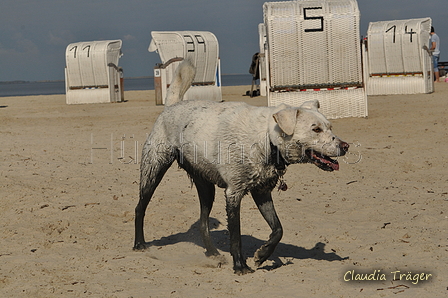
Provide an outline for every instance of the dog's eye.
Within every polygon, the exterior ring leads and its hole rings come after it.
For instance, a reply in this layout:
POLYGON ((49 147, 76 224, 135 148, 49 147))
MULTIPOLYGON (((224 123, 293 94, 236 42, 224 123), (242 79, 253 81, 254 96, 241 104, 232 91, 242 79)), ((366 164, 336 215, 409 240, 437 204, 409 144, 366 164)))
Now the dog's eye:
POLYGON ((315 127, 314 129, 313 127, 313 131, 316 133, 321 133, 322 131, 323 130, 319 127, 315 127))

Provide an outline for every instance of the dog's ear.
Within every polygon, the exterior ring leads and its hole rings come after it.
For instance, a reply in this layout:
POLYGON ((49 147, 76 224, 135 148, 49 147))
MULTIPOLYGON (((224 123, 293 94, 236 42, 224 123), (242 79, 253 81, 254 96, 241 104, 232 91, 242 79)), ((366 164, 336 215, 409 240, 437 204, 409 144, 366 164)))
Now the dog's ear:
POLYGON ((294 130, 296 123, 297 116, 299 112, 297 109, 290 108, 286 108, 286 109, 281 110, 273 115, 273 117, 276 122, 282 131, 287 135, 292 135, 294 132, 294 130))
POLYGON ((301 108, 303 108, 317 111, 320 107, 319 101, 317 100, 310 100, 312 101, 307 101, 303 103, 300 107, 301 108))

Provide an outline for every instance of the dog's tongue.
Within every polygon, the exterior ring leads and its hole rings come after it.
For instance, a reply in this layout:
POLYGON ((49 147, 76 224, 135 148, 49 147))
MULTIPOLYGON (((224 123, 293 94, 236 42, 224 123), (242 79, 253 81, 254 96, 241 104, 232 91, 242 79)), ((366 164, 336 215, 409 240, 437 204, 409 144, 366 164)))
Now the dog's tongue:
POLYGON ((315 157, 321 161, 323 163, 329 166, 334 170, 339 170, 339 163, 337 161, 324 158, 325 157, 315 155, 315 157))
POLYGON ((331 168, 332 166, 333 170, 337 170, 335 171, 339 170, 339 164, 337 163, 331 163, 331 168))

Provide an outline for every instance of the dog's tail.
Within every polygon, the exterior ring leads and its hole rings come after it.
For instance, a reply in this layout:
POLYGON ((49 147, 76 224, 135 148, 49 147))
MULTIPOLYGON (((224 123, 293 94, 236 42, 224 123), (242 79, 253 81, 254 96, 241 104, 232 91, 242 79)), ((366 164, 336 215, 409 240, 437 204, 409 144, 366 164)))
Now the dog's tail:
POLYGON ((191 85, 195 77, 196 70, 193 64, 188 60, 184 60, 177 68, 170 86, 167 91, 167 95, 165 101, 165 106, 169 106, 181 101, 182 101, 184 95, 191 85))

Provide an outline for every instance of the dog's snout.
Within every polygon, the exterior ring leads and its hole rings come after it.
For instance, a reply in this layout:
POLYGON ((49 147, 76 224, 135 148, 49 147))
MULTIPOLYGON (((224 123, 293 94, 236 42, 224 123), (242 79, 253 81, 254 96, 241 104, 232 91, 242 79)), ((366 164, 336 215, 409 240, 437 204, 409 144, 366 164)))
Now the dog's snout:
POLYGON ((349 146, 350 147, 348 143, 342 141, 340 144, 341 149, 345 152, 347 152, 349 150, 349 146))

